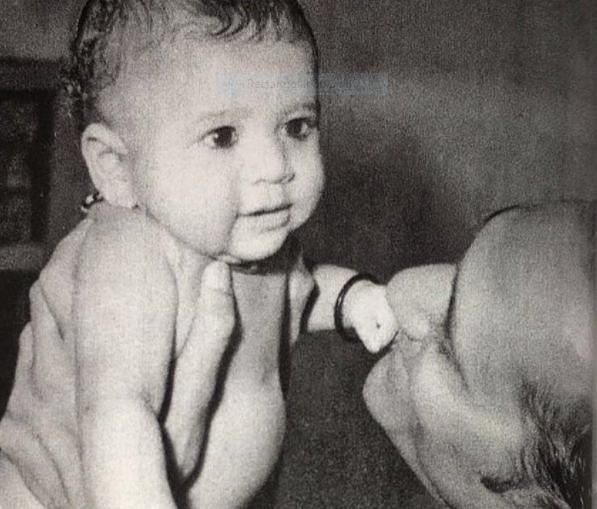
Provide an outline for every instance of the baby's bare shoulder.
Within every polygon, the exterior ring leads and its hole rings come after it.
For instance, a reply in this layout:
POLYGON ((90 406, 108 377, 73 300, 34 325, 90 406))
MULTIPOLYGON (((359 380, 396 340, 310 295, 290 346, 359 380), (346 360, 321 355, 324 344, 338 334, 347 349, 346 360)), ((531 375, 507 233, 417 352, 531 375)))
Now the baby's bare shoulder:
POLYGON ((163 227, 139 210, 116 207, 101 203, 94 206, 89 217, 91 223, 88 232, 89 241, 105 243, 109 246, 121 246, 130 245, 134 250, 134 246, 139 246, 152 252, 159 247, 159 240, 163 234, 163 227))
POLYGON ((164 306, 173 296, 174 287, 173 274, 162 241, 164 233, 160 225, 140 212, 98 204, 90 217, 90 223, 80 250, 76 275, 78 286, 100 294, 121 294, 137 301, 142 300, 155 301, 149 293, 157 292, 163 300, 164 306))
POLYGON ((154 409, 159 408, 170 363, 174 340, 178 301, 174 277, 161 243, 159 227, 142 214, 131 211, 106 208, 94 210, 80 253, 75 281, 72 316, 77 330, 78 360, 86 377, 110 392, 115 384, 135 393, 142 390, 149 394, 154 409))

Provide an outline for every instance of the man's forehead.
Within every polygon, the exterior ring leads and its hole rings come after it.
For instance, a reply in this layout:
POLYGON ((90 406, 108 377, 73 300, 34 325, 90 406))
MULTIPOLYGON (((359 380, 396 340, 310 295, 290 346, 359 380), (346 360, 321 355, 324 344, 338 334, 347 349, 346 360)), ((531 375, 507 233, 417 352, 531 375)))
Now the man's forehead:
POLYGON ((592 297, 594 257, 594 203, 559 203, 537 207, 512 209, 491 219, 479 235, 460 264, 450 309, 448 327, 457 359, 467 381, 486 394, 488 389, 516 390, 515 380, 525 376, 540 378, 550 371, 553 379, 567 391, 575 391, 585 383, 571 376, 571 366, 583 366, 590 361, 592 329, 592 297))

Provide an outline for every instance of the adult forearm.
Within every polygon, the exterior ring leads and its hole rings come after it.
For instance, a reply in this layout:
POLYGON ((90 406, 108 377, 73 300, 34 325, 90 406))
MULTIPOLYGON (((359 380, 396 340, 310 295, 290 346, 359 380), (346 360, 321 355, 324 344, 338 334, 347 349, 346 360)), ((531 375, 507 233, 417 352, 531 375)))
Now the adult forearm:
POLYGON ((159 425, 151 408, 141 400, 134 399, 95 403, 93 407, 80 412, 79 421, 81 437, 81 446, 86 495, 89 507, 98 508, 176 508, 167 479, 166 464, 159 425))

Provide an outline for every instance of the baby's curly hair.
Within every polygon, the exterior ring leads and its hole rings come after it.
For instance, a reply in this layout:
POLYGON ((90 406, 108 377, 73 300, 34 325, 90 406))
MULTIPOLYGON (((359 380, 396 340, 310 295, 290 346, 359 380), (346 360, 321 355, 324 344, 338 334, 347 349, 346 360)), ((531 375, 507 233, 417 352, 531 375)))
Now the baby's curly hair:
POLYGON ((159 45, 165 36, 181 28, 172 22, 174 13, 183 13, 190 23, 202 24, 206 37, 228 39, 245 32, 253 39, 258 39, 266 33, 280 39, 307 41, 312 49, 314 58, 314 65, 317 66, 317 49, 314 35, 301 7, 297 0, 88 0, 82 10, 70 48, 70 59, 63 73, 63 82, 69 102, 69 108, 82 131, 89 123, 103 120, 97 104, 99 93, 117 80, 126 48, 133 46, 139 49, 159 45), (213 28, 208 30, 205 21, 213 22, 213 28))

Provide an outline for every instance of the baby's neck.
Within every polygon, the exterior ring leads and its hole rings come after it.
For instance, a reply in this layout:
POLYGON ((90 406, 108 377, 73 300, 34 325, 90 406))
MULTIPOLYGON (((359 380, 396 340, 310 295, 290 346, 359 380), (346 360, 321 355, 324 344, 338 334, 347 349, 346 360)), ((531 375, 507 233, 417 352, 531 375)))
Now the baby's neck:
POLYGON ((247 274, 266 274, 284 271, 287 269, 287 256, 291 240, 287 239, 285 243, 280 250, 270 257, 262 260, 230 264, 231 270, 235 272, 247 274))
MULTIPOLYGON (((244 262, 228 263, 233 273, 237 273, 251 275, 263 275, 287 271, 288 259, 288 254, 293 242, 292 237, 289 237, 281 248, 273 255, 264 259, 244 262)), ((175 251, 179 253, 179 257, 185 260, 191 260, 195 259, 203 261, 205 264, 222 258, 203 252, 179 239, 174 236, 164 228, 162 228, 166 236, 169 237, 169 244, 175 247, 175 251)))

